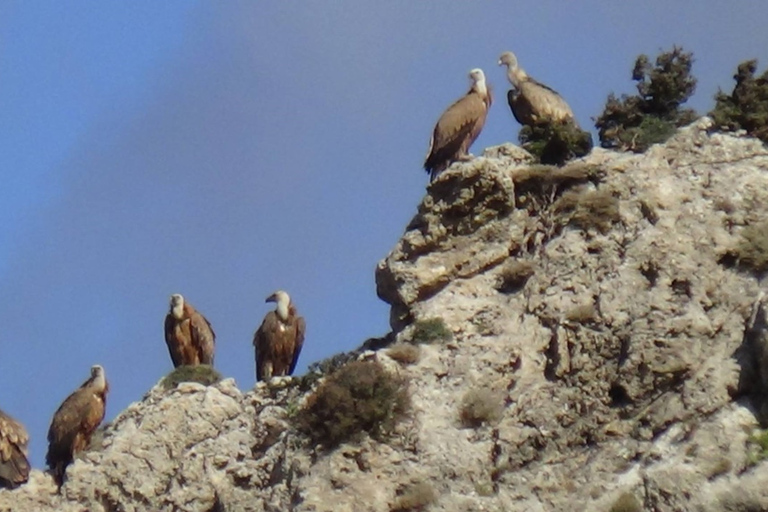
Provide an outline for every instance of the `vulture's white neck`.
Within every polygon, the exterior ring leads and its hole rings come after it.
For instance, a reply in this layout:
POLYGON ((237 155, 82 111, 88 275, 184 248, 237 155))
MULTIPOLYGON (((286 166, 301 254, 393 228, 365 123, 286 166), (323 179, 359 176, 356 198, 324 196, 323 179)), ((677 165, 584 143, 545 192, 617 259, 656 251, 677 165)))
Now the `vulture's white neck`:
POLYGON ((97 373, 92 383, 92 387, 99 391, 99 392, 104 390, 106 386, 106 382, 103 370, 102 372, 97 373))
POLYGON ((481 78, 474 83, 473 88, 477 93, 484 97, 485 96, 487 95, 487 88, 485 78, 481 78))
POLYGON ((280 319, 284 321, 284 322, 288 320, 289 310, 289 304, 290 300, 282 295, 277 301, 276 311, 280 319))
POLYGON ((183 316, 184 303, 182 302, 178 304, 177 304, 172 307, 172 315, 178 320, 180 320, 183 316))

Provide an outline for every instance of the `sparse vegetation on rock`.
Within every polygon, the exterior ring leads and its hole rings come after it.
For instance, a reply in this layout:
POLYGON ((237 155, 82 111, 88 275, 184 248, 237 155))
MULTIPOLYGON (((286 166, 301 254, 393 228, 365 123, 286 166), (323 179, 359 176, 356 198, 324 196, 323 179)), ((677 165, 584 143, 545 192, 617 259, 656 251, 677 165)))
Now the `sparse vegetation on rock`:
POLYGON ((414 325, 410 342, 418 344, 428 344, 448 341, 452 339, 452 334, 442 318, 432 318, 418 321, 414 325))
POLYGON ((196 382, 208 386, 216 383, 222 380, 221 374, 210 365, 183 365, 176 368, 165 377, 162 382, 165 389, 172 389, 184 382, 196 382))
POLYGON ((728 259, 734 260, 737 265, 755 272, 761 273, 768 270, 768 221, 761 221, 745 226, 741 231, 738 243, 734 248, 727 252, 728 259))
POLYGON ((432 485, 427 482, 420 482, 412 484, 406 486, 399 491, 395 502, 390 509, 391 512, 423 512, 426 508, 437 500, 437 494, 432 485))
POLYGON ((656 59, 654 67, 647 55, 641 55, 636 59, 631 78, 637 82, 637 95, 616 97, 613 93, 609 95, 604 111, 597 119, 596 123, 602 147, 640 153, 645 151, 653 144, 663 142, 673 134, 677 128, 688 124, 696 118, 696 113, 691 109, 680 108, 694 93, 697 81, 691 74, 693 55, 679 47, 675 47, 670 51, 661 53, 656 59))
POLYGON ((757 60, 751 60, 740 63, 734 78, 736 84, 730 95, 720 91, 715 96, 716 106, 710 114, 714 122, 714 129, 722 131, 746 130, 748 134, 768 143, 768 69, 760 77, 754 77, 757 70, 757 60))
POLYGON ((321 445, 329 449, 357 438, 365 432, 375 439, 383 439, 391 432, 395 425, 408 411, 410 404, 406 380, 388 372, 377 361, 353 361, 345 365, 329 376, 307 399, 306 405, 295 416, 298 429, 309 437, 313 443, 321 445))
POLYGON ((485 424, 490 424, 499 420, 503 413, 504 407, 503 398, 500 393, 487 387, 480 387, 469 390, 462 399, 459 414, 461 424, 465 427, 477 428, 485 424))
POLYGON ((625 492, 619 496, 610 508, 610 512, 643 512, 643 507, 634 495, 633 493, 625 492))
POLYGON ((409 343, 399 342, 394 344, 387 349, 387 355, 391 358, 403 365, 410 365, 418 362, 420 355, 420 346, 409 343))

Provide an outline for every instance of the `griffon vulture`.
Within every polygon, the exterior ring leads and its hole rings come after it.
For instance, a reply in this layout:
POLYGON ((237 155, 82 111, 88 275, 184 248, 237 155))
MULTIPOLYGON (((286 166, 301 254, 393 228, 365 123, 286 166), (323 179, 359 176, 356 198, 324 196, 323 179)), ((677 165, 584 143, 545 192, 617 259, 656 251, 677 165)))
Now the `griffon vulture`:
POLYGON ((428 152, 423 168, 430 173, 430 182, 455 161, 467 161, 473 157, 467 151, 479 135, 485 123, 488 111, 492 103, 492 93, 486 84, 485 75, 481 69, 477 68, 470 71, 469 76, 473 82, 470 89, 464 96, 448 107, 438 120, 432 135, 428 152))
POLYGON ((67 466, 71 463, 77 453, 88 447, 92 435, 104 418, 106 407, 106 397, 109 389, 104 370, 100 365, 91 366, 91 376, 74 392, 66 398, 54 415, 49 429, 48 436, 49 447, 46 456, 46 461, 59 487, 63 484, 67 466))
POLYGON ((563 98, 554 90, 530 77, 518 64, 516 56, 511 52, 505 52, 500 55, 498 65, 507 67, 507 76, 513 87, 508 93, 508 103, 516 120, 522 125, 529 126, 541 121, 572 122, 578 126, 575 120, 573 112, 563 98))
POLYGON ((7 488, 12 489, 24 483, 28 480, 30 468, 27 456, 28 435, 23 425, 5 413, 0 409, 0 488, 7 488))
POLYGON ((174 367, 178 367, 182 365, 197 365, 202 364, 213 365, 215 344, 215 334, 208 320, 200 313, 179 294, 173 294, 170 299, 170 312, 166 315, 164 326, 165 338, 174 367))
POLYGON ((297 314, 297 310, 290 297, 285 291, 280 290, 269 296, 265 302, 276 302, 276 309, 267 313, 261 325, 254 334, 253 343, 255 349, 256 371, 257 381, 267 381, 274 376, 281 376, 292 375, 296 365, 303 344, 305 333, 305 320, 297 314))

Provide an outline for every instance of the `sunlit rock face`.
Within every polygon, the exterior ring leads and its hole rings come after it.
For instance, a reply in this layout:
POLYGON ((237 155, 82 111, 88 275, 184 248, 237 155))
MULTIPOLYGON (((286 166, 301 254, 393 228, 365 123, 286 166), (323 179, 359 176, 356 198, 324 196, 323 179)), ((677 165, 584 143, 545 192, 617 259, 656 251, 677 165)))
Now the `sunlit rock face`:
POLYGON ((768 510, 768 455, 755 432, 767 409, 761 400, 768 390, 766 314, 758 303, 762 285, 746 240, 759 244, 754 235, 768 219, 768 149, 756 139, 708 133, 709 119, 703 118, 640 156, 597 149, 560 169, 531 164, 528 154, 511 144, 492 148, 470 162, 454 164, 432 183, 402 237, 376 268, 376 291, 391 307, 392 333, 354 356, 379 362, 410 382, 411 412, 387 439, 377 441, 364 436, 329 451, 294 430, 294 417, 317 382, 286 380, 240 392, 231 379, 209 386, 187 382, 170 391, 159 385, 120 414, 67 471, 67 481, 58 495, 51 476, 36 469, 27 484, 14 491, 0 491, 0 511, 92 511, 311 511, 388 512, 409 505, 432 511, 608 511, 617 504, 645 511, 768 510), (405 364, 386 355, 392 342, 419 343, 420 351, 405 364))

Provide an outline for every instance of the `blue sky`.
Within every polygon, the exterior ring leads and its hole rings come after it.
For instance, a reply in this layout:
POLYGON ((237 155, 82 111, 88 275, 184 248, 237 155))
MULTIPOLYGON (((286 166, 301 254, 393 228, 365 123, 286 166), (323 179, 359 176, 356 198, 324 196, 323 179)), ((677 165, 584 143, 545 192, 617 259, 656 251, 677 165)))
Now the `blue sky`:
POLYGON ((103 364, 111 384, 107 420, 135 401, 172 368, 161 329, 170 293, 181 293, 210 319, 217 334, 216 367, 246 390, 255 383, 251 336, 269 307, 263 300, 278 287, 290 292, 309 326, 299 368, 388 331, 388 307, 375 296, 374 267, 399 238, 424 192, 427 175, 420 169, 433 125, 443 109, 467 90, 469 69, 483 67, 498 96, 473 151, 516 139, 517 127, 505 103, 506 78, 495 62, 503 50, 514 50, 526 71, 564 94, 584 127, 600 112, 609 92, 635 92, 628 75, 639 52, 654 55, 676 43, 694 52, 698 89, 690 105, 702 112, 709 110, 718 86, 730 90, 736 65, 747 58, 760 58, 761 71, 768 63, 768 2, 740 1, 737 8, 712 0, 693 2, 523 1, 519 2, 347 1, 330 2, 0 2, 0 236, 0 407, 22 421, 30 431, 32 464, 42 467, 50 418, 63 399, 86 378, 91 364, 103 364))

